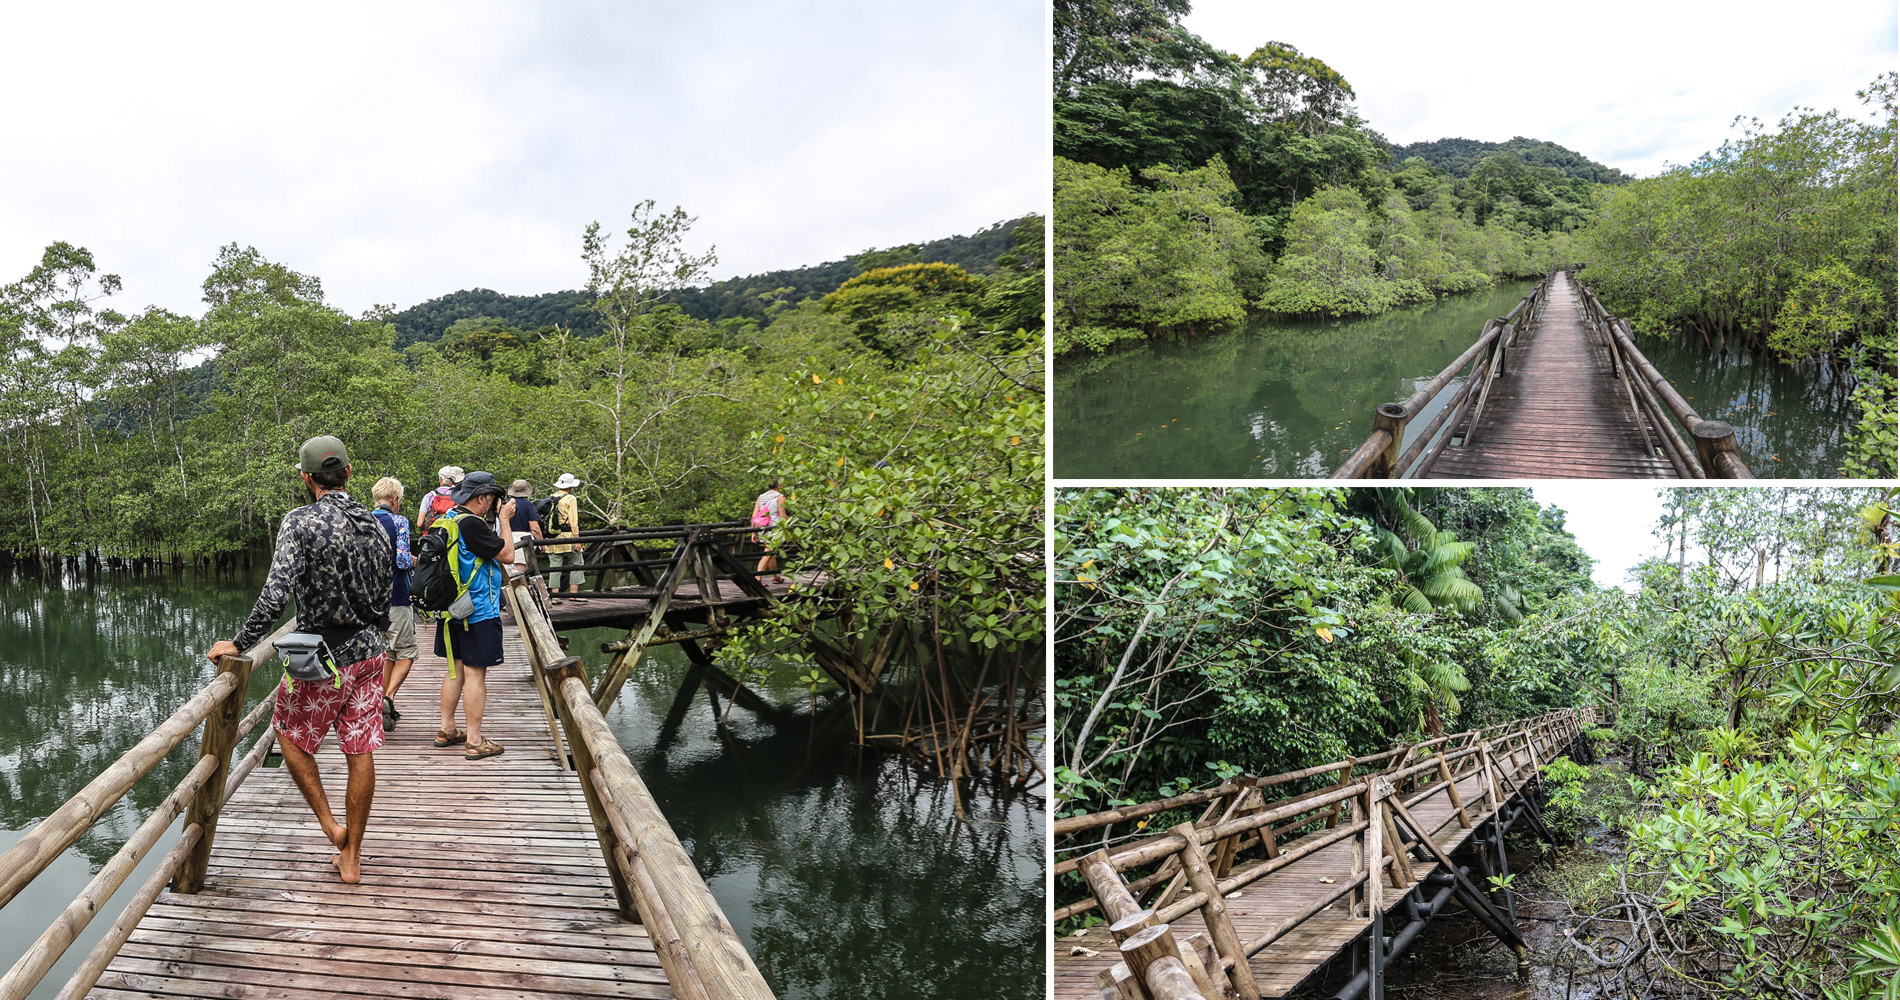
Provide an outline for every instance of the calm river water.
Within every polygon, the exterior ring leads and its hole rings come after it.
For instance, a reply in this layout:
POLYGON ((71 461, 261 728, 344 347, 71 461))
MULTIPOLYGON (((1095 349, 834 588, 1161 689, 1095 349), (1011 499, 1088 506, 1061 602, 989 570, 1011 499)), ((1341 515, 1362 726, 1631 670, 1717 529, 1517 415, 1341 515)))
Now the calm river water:
MULTIPOLYGON (((971 819, 958 823, 948 788, 920 776, 905 762, 857 754, 838 740, 823 695, 815 723, 805 688, 788 678, 768 682, 760 693, 787 711, 768 722, 735 708, 722 734, 702 694, 682 716, 667 718, 686 662, 668 647, 646 658, 617 701, 609 720, 777 995, 785 1000, 878 996, 1031 998, 1043 990, 1045 803, 1036 795, 980 795, 965 804, 971 819)), ((0 850, 9 846, 176 709, 211 677, 210 667, 197 652, 233 631, 256 595, 253 583, 167 575, 137 580, 119 576, 52 586, 0 577, 0 767, 0 850)), ((0 911, 0 969, 10 966, 195 762, 194 736, 25 892, 0 911)), ((51 997, 169 846, 171 836, 155 850, 32 997, 51 997)), ((599 635, 575 632, 574 647, 593 663, 599 635)), ((279 671, 260 670, 252 697, 266 693, 279 671)))
MULTIPOLYGON (((1055 475, 1062 478, 1323 478, 1369 435, 1376 406, 1408 397, 1471 344, 1488 318, 1505 315, 1533 282, 1513 282, 1363 319, 1286 322, 1255 321, 1243 330, 1203 339, 1155 343, 1059 362, 1055 375, 1055 475)), ((1738 354, 1719 361, 1696 342, 1642 337, 1639 347, 1704 416, 1735 423, 1743 456, 1758 477, 1835 477, 1842 455, 1841 434, 1852 419, 1844 395, 1814 366, 1786 366, 1738 354)))

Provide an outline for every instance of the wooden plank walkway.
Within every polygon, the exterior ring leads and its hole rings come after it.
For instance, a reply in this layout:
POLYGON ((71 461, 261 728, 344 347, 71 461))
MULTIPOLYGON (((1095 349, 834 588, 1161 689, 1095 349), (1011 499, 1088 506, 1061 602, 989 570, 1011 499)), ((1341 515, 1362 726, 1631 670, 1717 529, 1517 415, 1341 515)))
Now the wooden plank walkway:
MULTIPOLYGON (((434 627, 423 628, 422 653, 396 700, 403 717, 376 756, 377 788, 365 840, 362 884, 343 885, 328 861, 334 852, 284 768, 254 770, 222 812, 204 893, 161 895, 89 996, 103 998, 251 997, 296 1000, 349 996, 479 1000, 673 996, 645 928, 619 917, 604 860, 576 776, 560 766, 519 632, 505 629, 505 664, 490 669, 484 735, 508 747, 502 756, 468 763, 459 748, 433 748, 445 662, 429 654, 434 627)), ((317 756, 333 808, 342 819, 346 766, 332 739, 317 756)))
MULTIPOLYGON (((1298 913, 1333 886, 1354 877, 1353 844, 1350 838, 1321 849, 1248 886, 1225 902, 1240 940, 1250 940, 1298 913)), ((1251 959, 1251 968, 1264 997, 1284 997, 1366 931, 1371 920, 1349 916, 1349 900, 1341 900, 1310 918, 1251 959)), ((1105 925, 1098 924, 1080 935, 1060 938, 1056 948, 1055 997, 1098 1000, 1097 974, 1120 961, 1116 946, 1105 925), (1093 955, 1072 954, 1078 945, 1097 953, 1093 955)), ((1447 795, 1435 794, 1411 810, 1427 826, 1450 822, 1432 838, 1447 854, 1462 847, 1473 831, 1457 824, 1447 795)), ((1484 801, 1480 775, 1473 773, 1456 782, 1475 826, 1489 816, 1476 805, 1484 801)), ((1396 889, 1387 881, 1387 912, 1397 908, 1405 895, 1435 868, 1430 863, 1413 862, 1415 879, 1396 889)), ((1206 929, 1198 910, 1172 923, 1178 939, 1206 929)), ((1331 832, 1324 830, 1278 845, 1282 855, 1297 850, 1301 844, 1331 832)), ((1235 867, 1234 874, 1242 874, 1261 860, 1235 867)))
POLYGON ((1505 374, 1495 381, 1469 444, 1446 447, 1421 478, 1676 478, 1674 468, 1647 440, 1624 381, 1613 377, 1608 349, 1583 320, 1580 302, 1566 274, 1551 282, 1541 316, 1508 351, 1505 374))
MULTIPOLYGON (((548 618, 556 628, 561 630, 596 627, 628 628, 638 623, 652 604, 652 588, 627 587, 624 596, 583 598, 579 601, 568 599, 548 607, 548 618)), ((703 621, 707 614, 707 603, 697 580, 681 583, 667 607, 668 625, 686 621, 703 621)), ((775 599, 782 600, 799 592, 814 592, 823 586, 826 576, 816 571, 786 574, 784 583, 771 583, 769 574, 758 581, 775 599)), ((763 604, 747 596, 737 582, 723 578, 717 581, 717 602, 730 611, 743 611, 763 604)), ((556 599, 562 595, 550 593, 556 599)))

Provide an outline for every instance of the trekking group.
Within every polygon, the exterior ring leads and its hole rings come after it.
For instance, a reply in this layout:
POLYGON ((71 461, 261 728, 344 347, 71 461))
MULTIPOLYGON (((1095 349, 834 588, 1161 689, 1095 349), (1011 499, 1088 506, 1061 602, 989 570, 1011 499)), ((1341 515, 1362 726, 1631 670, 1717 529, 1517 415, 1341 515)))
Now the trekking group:
MULTIPOLYGON (((500 604, 507 578, 504 564, 524 560, 523 539, 578 538, 577 477, 563 472, 552 494, 537 504, 525 479, 503 489, 491 473, 444 466, 438 473, 439 484, 419 502, 414 534, 401 510, 405 488, 395 478, 380 478, 370 490, 375 509, 366 508, 344 489, 352 472, 346 446, 336 438, 322 435, 302 444, 296 467, 312 502, 285 514, 261 594, 237 634, 206 652, 212 661, 250 649, 264 637, 294 599, 297 630, 277 642, 288 663, 277 693, 272 718, 288 771, 338 853, 332 860, 345 883, 361 880, 361 843, 374 789, 372 755, 399 718, 394 699, 419 652, 417 616, 437 618, 433 650, 450 664, 441 692, 436 748, 462 747, 465 760, 477 761, 500 755, 505 747, 482 734, 487 669, 504 662, 500 604), (347 762, 345 824, 335 820, 313 756, 332 727, 347 762), (455 725, 458 704, 467 729, 455 725)), ((578 543, 543 547, 557 566, 581 566, 578 543)), ((570 593, 581 590, 582 574, 572 567, 564 574, 570 593)))

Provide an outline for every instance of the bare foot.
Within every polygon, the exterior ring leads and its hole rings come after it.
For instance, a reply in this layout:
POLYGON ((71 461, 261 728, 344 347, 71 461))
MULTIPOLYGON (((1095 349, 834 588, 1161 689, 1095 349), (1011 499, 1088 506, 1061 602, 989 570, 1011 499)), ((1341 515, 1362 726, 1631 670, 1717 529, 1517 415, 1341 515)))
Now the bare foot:
POLYGON ((360 882, 361 877, 359 852, 352 848, 347 848, 333 860, 333 864, 337 867, 342 881, 349 884, 356 884, 360 882))
POLYGON ((324 835, 340 850, 344 845, 347 834, 346 827, 333 819, 327 822, 320 818, 318 821, 324 835))

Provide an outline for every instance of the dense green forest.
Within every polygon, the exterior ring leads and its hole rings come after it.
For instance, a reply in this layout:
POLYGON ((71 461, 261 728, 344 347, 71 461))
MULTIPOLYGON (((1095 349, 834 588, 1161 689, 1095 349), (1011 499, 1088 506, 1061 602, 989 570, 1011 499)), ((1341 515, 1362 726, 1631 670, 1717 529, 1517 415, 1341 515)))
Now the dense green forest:
MULTIPOLYGON (((1039 298, 1022 298, 1020 284, 1041 288, 1041 225, 1014 226, 1020 241, 984 279, 947 264, 928 264, 959 279, 953 292, 919 280, 915 268, 875 268, 855 278, 860 295, 771 304, 763 321, 702 321, 666 300, 715 264, 679 249, 691 219, 643 204, 620 246, 590 230, 582 252, 593 279, 582 297, 600 332, 588 338, 558 329, 522 329, 492 316, 458 319, 440 340, 399 346, 399 334, 385 314, 350 316, 328 303, 320 280, 236 244, 223 248, 204 281, 205 312, 194 318, 155 308, 127 315, 111 307, 120 283, 80 247, 57 242, 26 277, 0 288, 0 455, 0 497, 15 514, 0 532, 0 550, 15 555, 199 556, 265 545, 283 512, 303 501, 289 459, 305 436, 334 432, 350 444, 359 479, 395 474, 417 497, 446 463, 527 479, 540 491, 565 470, 586 480, 580 504, 592 523, 660 523, 744 517, 763 477, 800 467, 809 448, 848 472, 884 459, 898 478, 937 475, 937 465, 912 458, 908 438, 845 455, 822 414, 788 403, 811 378, 857 377, 850 392, 917 391, 920 378, 964 387, 911 399, 901 411, 924 427, 997 447, 997 458, 1020 472, 1020 454, 1039 453, 1039 426, 1011 423, 1024 444, 996 438, 986 422, 1042 388, 1012 355, 1039 331, 1039 298)), ((793 485, 808 502, 826 493, 821 479, 793 485)))
MULTIPOLYGON (((870 250, 849 259, 670 289, 665 299, 689 317, 711 322, 733 319, 764 323, 774 302, 797 303, 824 296, 864 271, 907 263, 937 262, 957 265, 968 273, 987 277, 999 274, 998 259, 1011 251, 1017 227, 1027 222, 1040 230, 1040 218, 1033 216, 994 224, 968 236, 961 235, 892 248, 870 250)), ((397 330, 396 348, 438 340, 458 321, 472 319, 498 320, 502 325, 525 331, 566 330, 582 338, 600 332, 599 316, 587 291, 573 290, 531 295, 507 295, 482 288, 453 292, 392 314, 387 319, 397 330)))
POLYGON ((1238 327, 1251 316, 1333 317, 1376 313, 1513 278, 1541 276, 1557 265, 1584 262, 1590 285, 1644 336, 1694 336, 1713 354, 1748 351, 1780 363, 1822 364, 1861 408, 1842 474, 1876 478, 1895 475, 1895 126, 1893 73, 1860 93, 1867 115, 1797 109, 1773 127, 1753 121, 1737 139, 1689 163, 1639 181, 1556 144, 1520 137, 1501 143, 1449 138, 1394 147, 1355 112, 1350 82, 1320 59, 1276 41, 1243 56, 1219 50, 1180 25, 1187 0, 1056 0, 1053 342, 1057 355, 1101 350, 1129 341, 1207 334, 1238 327))
POLYGON ((1297 317, 1373 313, 1488 284, 1502 276, 1539 276, 1568 255, 1564 235, 1589 217, 1594 179, 1616 173, 1553 144, 1518 139, 1503 145, 1446 140, 1394 162, 1392 146, 1354 111, 1352 86, 1322 60, 1272 41, 1243 57, 1221 51, 1178 24, 1187 2, 1060 0, 1055 4, 1055 347, 1059 354, 1174 333, 1199 334, 1235 325, 1254 309, 1297 317))
POLYGON ((1517 136, 1506 142, 1488 142, 1459 138, 1417 142, 1393 147, 1390 162, 1395 166, 1412 157, 1418 157, 1456 177, 1467 177, 1495 153, 1509 153, 1528 166, 1559 169, 1565 176, 1591 182, 1613 184, 1626 182, 1631 178, 1619 170, 1596 162, 1558 144, 1517 136))
POLYGON ((398 330, 382 312, 353 317, 327 303, 320 280, 234 244, 222 249, 204 283, 205 312, 193 318, 157 308, 122 314, 109 302, 121 284, 80 247, 56 243, 27 277, 0 288, 0 501, 16 513, 0 531, 0 562, 43 572, 122 559, 229 565, 265 553, 283 513, 308 499, 292 464, 300 441, 331 433, 350 445, 358 497, 381 475, 404 482, 409 515, 443 464, 492 471, 501 482, 525 478, 543 496, 562 472, 579 476, 582 527, 742 520, 769 479, 783 478, 789 506, 780 544, 794 550, 790 566, 824 574, 827 594, 717 652, 741 676, 758 652, 807 665, 820 645, 846 666, 860 661, 879 637, 908 633, 936 650, 935 664, 976 663, 1028 703, 1040 685, 1018 663, 1040 664, 1043 628, 1042 227, 1034 216, 1020 224, 987 278, 948 264, 878 260, 822 298, 771 304, 762 320, 707 321, 684 314, 667 294, 701 280, 717 258, 684 250, 693 218, 645 201, 622 234, 590 225, 579 242, 597 334, 522 329, 487 316, 457 319, 439 341, 398 346, 398 330))
MULTIPOLYGON (((1623 964, 1608 971, 1568 940, 1543 961, 1577 970, 1577 984, 1651 976, 1661 996, 1874 998, 1900 980, 1900 584, 1892 490, 1669 488, 1652 533, 1662 552, 1631 570, 1629 589, 1600 589, 1558 509, 1539 506, 1524 489, 1257 489, 1069 489, 1056 493, 1055 718, 1052 746, 1059 817, 1162 797, 1240 773, 1273 774, 1566 706, 1594 706, 1599 765, 1562 760, 1552 768, 1552 815, 1568 832, 1594 831, 1613 851, 1581 851, 1551 882, 1590 929, 1575 941, 1623 964)), ((1155 830, 1181 820, 1151 816, 1155 830)))

